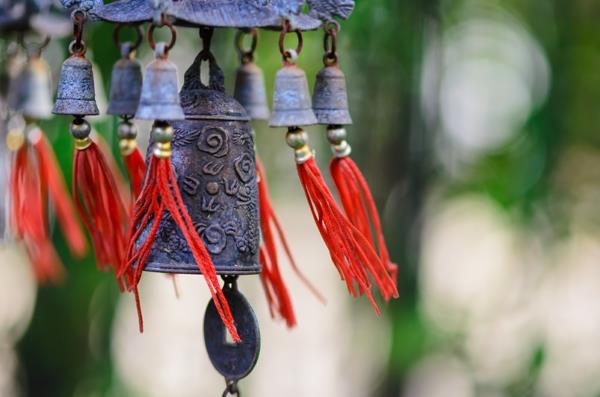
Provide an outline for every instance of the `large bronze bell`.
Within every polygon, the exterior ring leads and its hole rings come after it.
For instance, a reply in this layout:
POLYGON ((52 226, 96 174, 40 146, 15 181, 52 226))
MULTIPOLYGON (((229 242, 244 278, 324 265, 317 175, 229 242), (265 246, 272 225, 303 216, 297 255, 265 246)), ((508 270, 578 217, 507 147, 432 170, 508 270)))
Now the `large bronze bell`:
POLYGON ((48 119, 52 114, 52 106, 50 72, 48 65, 40 56, 34 55, 29 60, 14 82, 11 86, 10 106, 17 112, 28 118, 37 119, 48 119))
POLYGON ((346 87, 346 80, 344 74, 337 65, 330 65, 321 69, 317 75, 313 93, 313 109, 319 124, 330 125, 348 125, 353 123, 348 109, 348 99, 346 87))
POLYGON ((283 66, 276 74, 273 102, 273 110, 269 125, 272 127, 281 127, 302 126, 316 124, 317 120, 313 111, 311 103, 311 97, 305 72, 293 63, 290 63, 283 66))
POLYGON ((100 114, 95 100, 95 91, 92 67, 91 62, 85 58, 83 54, 78 53, 74 53, 63 63, 60 75, 56 99, 54 107, 52 111, 54 114, 80 116, 100 114))
POLYGON ((135 114, 139 104, 142 86, 142 71, 141 64, 134 58, 130 43, 122 43, 121 48, 122 58, 114 65, 112 74, 109 105, 107 112, 108 114, 133 117, 135 114))
POLYGON ((142 86, 139 104, 136 112, 135 117, 139 119, 152 120, 163 120, 167 121, 176 120, 181 120, 185 118, 179 99, 177 69, 176 65, 167 58, 167 50, 164 43, 157 43, 155 51, 156 59, 146 66, 144 80, 142 86))
MULTIPOLYGON (((257 185, 254 146, 247 113, 239 103, 225 94, 223 73, 209 54, 210 78, 208 86, 201 83, 200 66, 205 56, 201 53, 185 74, 185 82, 180 96, 186 120, 173 121, 174 135, 171 160, 177 176, 184 203, 196 228, 213 260, 217 273, 224 275, 255 274, 261 272, 258 260, 259 228, 257 185)), ((163 219, 145 270, 172 273, 200 273, 182 234, 168 215, 163 219)))

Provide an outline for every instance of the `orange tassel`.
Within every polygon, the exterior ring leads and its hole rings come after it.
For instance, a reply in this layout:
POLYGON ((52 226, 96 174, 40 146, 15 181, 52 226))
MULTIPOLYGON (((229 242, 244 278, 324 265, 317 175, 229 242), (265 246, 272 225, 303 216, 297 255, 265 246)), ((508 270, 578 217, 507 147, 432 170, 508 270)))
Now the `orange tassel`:
POLYGON ((143 321, 139 298, 138 285, 159 228, 160 221, 167 210, 185 238, 196 262, 206 281, 218 312, 234 341, 241 342, 240 337, 235 326, 233 317, 228 303, 220 287, 216 271, 211 258, 195 229, 192 221, 185 207, 169 157, 163 158, 152 156, 141 193, 135 205, 133 223, 135 230, 131 230, 127 257, 127 261, 120 270, 119 275, 125 277, 129 289, 135 291, 140 329, 143 333, 143 321), (145 230, 143 241, 137 243, 145 230))
POLYGON ((282 228, 272 206, 265 174, 261 161, 257 159, 257 165, 259 200, 260 216, 262 240, 259 255, 262 266, 261 280, 269 305, 271 316, 283 318, 291 329, 296 323, 296 319, 290 295, 280 272, 279 264, 275 240, 276 236, 281 243, 285 253, 294 271, 300 279, 320 301, 324 303, 324 299, 318 291, 301 272, 293 257, 282 228))
POLYGON ((343 157, 334 157, 330 164, 330 171, 338 192, 342 205, 347 216, 354 226, 359 229, 365 238, 372 242, 373 247, 377 247, 380 259, 387 269, 395 283, 397 283, 397 265, 391 262, 381 227, 381 222, 369 187, 364 177, 355 163, 348 155, 343 157))
POLYGON ((112 266, 115 273, 124 261, 125 255, 125 230, 127 223, 127 217, 126 206, 119 192, 118 184, 115 179, 115 173, 111 171, 110 166, 98 145, 89 138, 76 139, 76 148, 73 169, 73 193, 76 205, 93 242, 97 264, 100 269, 105 270, 112 266))

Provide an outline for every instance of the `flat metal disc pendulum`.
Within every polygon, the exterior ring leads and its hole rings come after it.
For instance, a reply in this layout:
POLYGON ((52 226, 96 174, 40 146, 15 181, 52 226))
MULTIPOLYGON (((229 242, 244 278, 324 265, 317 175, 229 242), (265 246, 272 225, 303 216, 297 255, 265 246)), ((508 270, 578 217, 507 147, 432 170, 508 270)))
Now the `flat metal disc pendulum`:
POLYGON ((258 359, 260 348, 260 334, 258 322, 254 312, 246 299, 237 289, 235 281, 227 277, 223 292, 229 304, 242 342, 238 343, 231 341, 228 337, 227 331, 217 311, 213 301, 210 302, 206 310, 204 321, 204 336, 206 348, 210 359, 215 368, 226 380, 228 384, 235 383, 249 374, 253 369, 258 359))

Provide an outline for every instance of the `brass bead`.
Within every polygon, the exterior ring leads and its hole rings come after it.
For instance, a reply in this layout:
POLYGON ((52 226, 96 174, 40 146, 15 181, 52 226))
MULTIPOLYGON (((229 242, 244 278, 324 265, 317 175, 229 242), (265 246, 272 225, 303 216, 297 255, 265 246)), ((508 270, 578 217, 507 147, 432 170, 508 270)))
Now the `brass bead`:
POLYGON ((119 124, 118 129, 119 130, 117 130, 119 138, 123 140, 135 140, 137 136, 137 127, 132 123, 128 121, 124 121, 119 124))
POLYGON ((157 142, 154 147, 153 151, 153 155, 158 158, 170 158, 172 153, 171 144, 171 142, 162 143, 158 142, 157 142))
POLYGON ((89 123, 85 120, 81 118, 77 118, 70 124, 70 131, 73 137, 77 140, 84 140, 89 137, 91 131, 91 127, 89 123))
POLYGON ((25 142, 25 134, 20 130, 16 129, 12 129, 8 131, 6 138, 6 144, 9 150, 14 152, 19 150, 25 142))
POLYGON ((153 127, 151 132, 154 142, 159 143, 170 143, 173 139, 174 132, 172 126, 168 124, 164 123, 156 123, 153 127))
POLYGON ((137 148, 137 144, 135 139, 121 139, 119 142, 119 146, 121 154, 124 156, 129 156, 137 148))
POLYGON ((313 155, 312 151, 308 145, 308 134, 303 130, 299 128, 290 128, 286 135, 286 141, 288 145, 294 149, 295 153, 295 157, 296 163, 301 164, 305 162, 310 159, 313 155))
POLYGON ((78 150, 84 150, 90 147, 93 142, 89 136, 82 139, 76 138, 75 141, 75 148, 78 150))
POLYGON ((328 126, 327 131, 327 138, 330 143, 334 145, 340 144, 341 142, 346 140, 347 138, 347 134, 345 128, 341 127, 328 126))
POLYGON ((303 130, 299 128, 295 128, 293 129, 289 129, 286 135, 286 141, 289 146, 294 149, 299 149, 307 145, 308 141, 308 134, 303 130))
POLYGON ((329 126, 327 129, 327 138, 331 145, 332 153, 338 158, 348 157, 351 153, 351 147, 347 141, 347 133, 345 129, 346 128, 334 126, 329 126))

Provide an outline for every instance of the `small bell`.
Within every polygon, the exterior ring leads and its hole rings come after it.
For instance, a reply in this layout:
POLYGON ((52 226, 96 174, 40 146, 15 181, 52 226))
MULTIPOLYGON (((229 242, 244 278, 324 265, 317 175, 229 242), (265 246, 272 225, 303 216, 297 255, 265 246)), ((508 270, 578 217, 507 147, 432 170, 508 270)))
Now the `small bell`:
POLYGON ((54 114, 63 115, 83 116, 88 115, 98 115, 99 111, 95 99, 95 91, 92 67, 91 62, 84 57, 84 53, 78 51, 73 52, 72 55, 63 63, 60 75, 55 105, 52 111, 54 114))
POLYGON ((237 70, 236 75, 234 94, 234 98, 245 108, 252 120, 268 120, 270 113, 267 102, 266 92, 263 71, 253 62, 249 62, 241 65, 237 70))
POLYGON ((108 114, 124 116, 134 116, 139 105, 142 86, 142 73, 141 64, 133 56, 134 50, 129 42, 121 44, 122 58, 113 66, 110 95, 110 100, 107 112, 108 114))
MULTIPOLYGON (((313 111, 311 103, 311 97, 305 72, 293 62, 286 62, 282 68, 276 73, 273 101, 273 111, 269 125, 272 127, 286 127, 312 125, 318 123, 313 111)), ((287 50, 291 55, 291 61, 297 56, 293 50, 287 50)))
POLYGON ((330 125, 348 125, 353 123, 348 109, 348 100, 346 88, 346 82, 344 74, 335 62, 321 69, 317 75, 314 88, 313 97, 313 109, 319 124, 330 125))
POLYGON ((146 66, 145 73, 145 77, 142 86, 140 101, 135 117, 139 119, 150 120, 181 120, 185 118, 179 99, 177 69, 174 63, 169 60, 166 55, 169 49, 164 43, 157 43, 155 49, 156 59, 146 66))
POLYGON ((252 29, 247 34, 251 36, 252 40, 251 48, 247 50, 242 47, 242 40, 246 32, 240 30, 236 39, 238 52, 241 60, 241 66, 237 69, 234 90, 234 97, 246 110, 251 119, 256 120, 269 120, 270 112, 267 102, 264 74, 254 61, 254 53, 257 42, 257 36, 256 29, 252 29))
POLYGON ((33 55, 16 80, 14 90, 12 90, 11 105, 13 109, 27 118, 38 119, 48 119, 52 114, 51 90, 50 71, 46 62, 39 55, 33 55))

